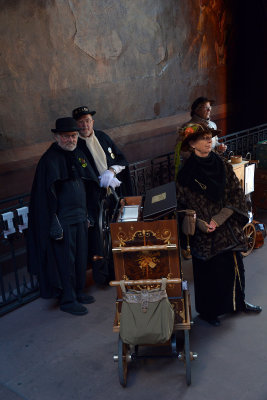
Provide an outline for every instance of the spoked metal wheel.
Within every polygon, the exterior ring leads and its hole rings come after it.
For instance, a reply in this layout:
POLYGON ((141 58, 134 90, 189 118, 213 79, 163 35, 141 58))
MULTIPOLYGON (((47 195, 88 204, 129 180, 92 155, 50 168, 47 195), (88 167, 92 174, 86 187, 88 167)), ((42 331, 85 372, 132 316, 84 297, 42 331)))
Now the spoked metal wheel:
POLYGON ((189 334, 189 330, 184 330, 184 359, 186 370, 186 380, 188 387, 191 383, 191 358, 190 349, 189 334))
POLYGON ((170 341, 172 354, 176 356, 178 355, 177 342, 176 334, 174 332, 171 336, 171 337, 170 341))
POLYGON ((109 222, 109 217, 110 213, 109 206, 107 199, 103 198, 100 205, 99 218, 99 225, 100 237, 104 253, 104 257, 107 259, 109 258, 111 250, 111 239, 109 222))
POLYGON ((256 231, 255 227, 253 223, 249 223, 245 225, 243 229, 247 243, 248 249, 246 252, 241 252, 241 253, 244 257, 249 255, 252 251, 254 247, 256 238, 256 231))
POLYGON ((119 378, 120 384, 124 387, 126 387, 127 381, 127 361, 128 345, 122 342, 121 338, 119 334, 118 345, 118 366, 119 378))

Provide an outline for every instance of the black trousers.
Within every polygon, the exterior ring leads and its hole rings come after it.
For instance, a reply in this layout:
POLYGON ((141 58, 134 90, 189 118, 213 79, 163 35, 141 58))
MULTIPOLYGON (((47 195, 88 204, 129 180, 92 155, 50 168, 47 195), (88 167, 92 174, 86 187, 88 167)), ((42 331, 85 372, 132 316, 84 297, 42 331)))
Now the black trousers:
POLYGON ((63 240, 53 241, 53 249, 62 286, 62 294, 60 302, 62 304, 75 301, 78 295, 81 294, 84 288, 86 279, 88 245, 88 228, 87 221, 81 223, 69 225, 62 225, 63 229, 63 240))

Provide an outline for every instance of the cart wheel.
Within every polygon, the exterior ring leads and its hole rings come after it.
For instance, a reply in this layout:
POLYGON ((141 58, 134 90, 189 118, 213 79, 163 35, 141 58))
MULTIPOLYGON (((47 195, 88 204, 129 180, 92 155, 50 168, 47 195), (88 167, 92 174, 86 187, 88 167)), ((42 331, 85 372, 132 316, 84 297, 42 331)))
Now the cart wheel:
POLYGON ((119 378, 120 384, 124 387, 126 387, 127 381, 127 344, 123 343, 120 336, 119 335, 118 344, 118 362, 119 378))
POLYGON ((109 214, 110 210, 109 209, 109 205, 106 199, 104 197, 101 202, 99 214, 99 225, 100 237, 104 254, 105 259, 109 259, 110 254, 111 250, 111 239, 109 222, 109 214))
POLYGON ((188 387, 191 383, 191 357, 190 353, 189 334, 189 330, 184 330, 184 355, 185 359, 186 375, 186 380, 188 387))
POLYGON ((253 223, 249 223, 244 226, 243 230, 245 234, 246 242, 247 242, 248 250, 245 252, 241 252, 241 253, 244 257, 249 255, 252 251, 254 247, 256 238, 256 231, 255 227, 253 223))
POLYGON ((177 342, 176 334, 174 333, 173 333, 170 340, 171 344, 171 346, 172 354, 176 356, 178 355, 177 342))

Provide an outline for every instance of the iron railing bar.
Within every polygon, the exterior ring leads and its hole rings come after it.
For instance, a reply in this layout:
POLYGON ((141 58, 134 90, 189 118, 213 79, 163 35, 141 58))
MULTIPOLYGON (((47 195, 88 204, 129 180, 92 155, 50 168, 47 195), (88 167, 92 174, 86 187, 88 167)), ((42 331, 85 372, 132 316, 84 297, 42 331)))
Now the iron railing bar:
POLYGON ((19 304, 16 299, 9 302, 5 306, 2 310, 1 306, 1 302, 0 305, 0 316, 2 316, 9 312, 13 311, 18 308, 18 307, 26 304, 38 298, 39 298, 40 294, 39 290, 35 290, 37 291, 28 294, 23 297, 21 302, 19 304))
POLYGON ((14 246, 13 238, 10 238, 9 242, 10 242, 12 258, 13 267, 14 269, 15 280, 17 291, 19 303, 21 300, 21 292, 20 287, 18 274, 18 270, 17 266, 15 253, 14 246))
POLYGON ((5 290, 3 277, 1 263, 0 265, 0 286, 1 290, 2 302, 5 303, 7 301, 5 293, 5 290))

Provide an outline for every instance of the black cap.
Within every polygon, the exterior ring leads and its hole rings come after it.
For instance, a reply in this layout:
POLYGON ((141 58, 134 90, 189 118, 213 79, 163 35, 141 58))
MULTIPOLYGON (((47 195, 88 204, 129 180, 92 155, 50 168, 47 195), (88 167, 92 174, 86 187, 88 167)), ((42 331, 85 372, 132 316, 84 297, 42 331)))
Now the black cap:
POLYGON ((60 118, 56 120, 56 128, 51 130, 53 133, 68 132, 80 131, 80 127, 79 129, 76 122, 74 118, 68 117, 64 117, 66 118, 60 118))
POLYGON ((97 111, 90 111, 88 107, 86 106, 82 106, 77 108, 72 111, 72 115, 75 120, 79 119, 82 115, 86 115, 89 114, 93 116, 96 112, 97 111))
POLYGON ((214 100, 211 100, 205 97, 199 97, 192 103, 191 107, 191 111, 190 115, 193 116, 195 112, 195 111, 198 107, 200 104, 209 102, 212 106, 214 104, 214 100))

